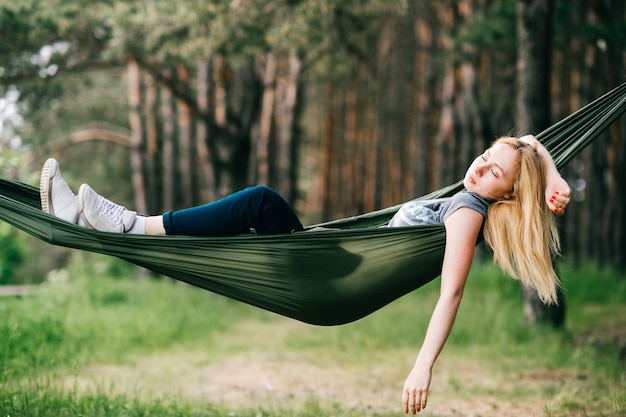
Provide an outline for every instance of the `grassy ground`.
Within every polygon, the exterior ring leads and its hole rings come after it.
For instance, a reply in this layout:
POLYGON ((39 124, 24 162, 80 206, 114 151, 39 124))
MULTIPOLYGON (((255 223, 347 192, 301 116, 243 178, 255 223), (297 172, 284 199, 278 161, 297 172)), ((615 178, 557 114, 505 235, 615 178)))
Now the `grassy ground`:
MULTIPOLYGON (((0 299, 0 416, 382 416, 402 414, 399 401, 402 385, 418 349, 438 292, 436 282, 355 323, 337 327, 315 327, 284 318, 169 280, 127 279, 131 272, 123 263, 112 267, 107 259, 87 254, 77 255, 68 271, 56 272, 35 296, 0 299)), ((567 325, 564 331, 524 326, 519 284, 503 277, 491 266, 474 267, 454 331, 435 368, 426 416, 626 416, 626 277, 595 269, 561 268, 567 294, 567 325)))

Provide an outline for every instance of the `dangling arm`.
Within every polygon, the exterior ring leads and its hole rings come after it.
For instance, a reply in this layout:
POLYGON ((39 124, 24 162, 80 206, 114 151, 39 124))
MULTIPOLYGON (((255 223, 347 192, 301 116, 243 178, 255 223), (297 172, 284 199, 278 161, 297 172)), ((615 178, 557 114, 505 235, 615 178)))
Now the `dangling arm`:
POLYGON ((433 365, 447 340, 453 325, 462 297, 465 284, 471 265, 478 235, 483 222, 483 215, 469 208, 460 208, 447 218, 445 223, 446 231, 446 243, 441 278, 441 287, 439 299, 432 314, 428 328, 422 346, 415 362, 414 366, 404 384, 402 399, 404 412, 414 414, 426 406, 433 365))
POLYGON ((546 170, 546 181, 545 198, 549 208, 557 215, 563 215, 567 206, 569 203, 571 190, 566 180, 562 177, 557 168, 552 157, 546 148, 532 135, 527 135, 520 138, 520 140, 531 144, 535 146, 539 154, 543 159, 546 170))

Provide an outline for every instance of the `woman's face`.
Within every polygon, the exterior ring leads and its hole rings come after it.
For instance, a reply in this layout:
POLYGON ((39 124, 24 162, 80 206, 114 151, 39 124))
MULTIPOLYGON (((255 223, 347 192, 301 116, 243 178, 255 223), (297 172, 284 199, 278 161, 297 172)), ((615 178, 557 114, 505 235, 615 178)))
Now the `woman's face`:
POLYGON ((467 190, 477 193, 487 200, 494 201, 504 198, 509 198, 512 194, 514 184, 519 172, 519 161, 520 155, 512 146, 505 144, 495 144, 474 160, 467 171, 463 183, 467 190))

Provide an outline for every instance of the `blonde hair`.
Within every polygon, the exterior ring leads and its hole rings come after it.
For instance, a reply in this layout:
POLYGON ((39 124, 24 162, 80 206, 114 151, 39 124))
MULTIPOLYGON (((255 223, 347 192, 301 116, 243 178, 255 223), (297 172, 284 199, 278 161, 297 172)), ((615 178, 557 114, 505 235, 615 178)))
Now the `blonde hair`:
POLYGON ((494 262, 506 273, 514 279, 518 279, 526 286, 536 289, 541 300, 545 303, 557 303, 557 293, 560 283, 553 266, 552 257, 560 252, 560 242, 555 220, 544 198, 544 193, 546 182, 546 171, 541 157, 534 146, 514 137, 502 137, 493 144, 508 144, 519 152, 519 173, 514 183, 512 196, 508 199, 497 201, 490 205, 484 228, 484 240, 494 253, 494 262))

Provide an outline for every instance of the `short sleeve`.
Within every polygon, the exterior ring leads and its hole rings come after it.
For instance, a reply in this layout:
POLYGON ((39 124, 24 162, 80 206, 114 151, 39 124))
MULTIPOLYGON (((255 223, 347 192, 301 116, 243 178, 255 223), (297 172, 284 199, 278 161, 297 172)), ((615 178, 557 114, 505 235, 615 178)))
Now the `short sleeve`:
POLYGON ((489 206, 489 202, 476 193, 464 191, 466 192, 460 192, 454 195, 450 200, 449 204, 444 213, 442 213, 442 221, 445 222, 450 215, 460 208, 466 207, 474 210, 481 214, 485 219, 487 216, 487 210, 489 206))

